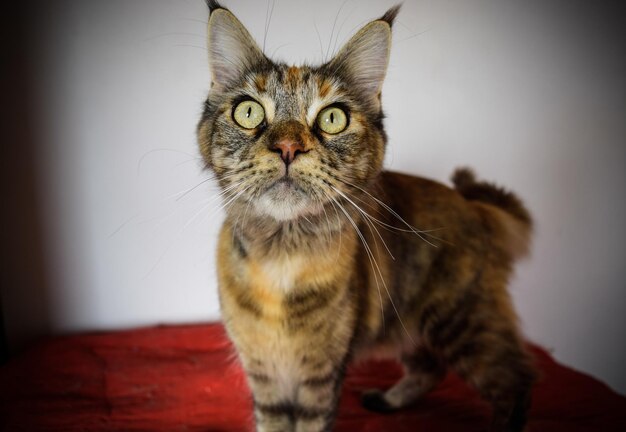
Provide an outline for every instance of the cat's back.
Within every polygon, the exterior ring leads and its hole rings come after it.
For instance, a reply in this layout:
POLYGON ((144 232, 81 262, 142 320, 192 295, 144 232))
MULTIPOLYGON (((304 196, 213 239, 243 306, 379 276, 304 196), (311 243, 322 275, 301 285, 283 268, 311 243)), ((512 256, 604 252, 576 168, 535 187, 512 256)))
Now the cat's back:
POLYGON ((388 205, 401 216, 421 229, 438 228, 443 224, 450 226, 452 220, 457 221, 461 219, 470 219, 474 217, 473 212, 466 199, 456 190, 437 181, 422 177, 391 171, 383 171, 379 177, 377 188, 382 197, 381 201, 388 205))
POLYGON ((521 199, 514 193, 491 182, 478 181, 472 171, 467 168, 459 168, 452 175, 453 188, 433 180, 396 172, 383 171, 379 177, 376 187, 390 213, 397 212, 396 223, 401 218, 425 234, 419 240, 430 239, 435 244, 453 244, 457 247, 466 246, 478 251, 486 252, 485 248, 497 247, 509 259, 516 259, 527 254, 532 230, 532 219, 521 199))

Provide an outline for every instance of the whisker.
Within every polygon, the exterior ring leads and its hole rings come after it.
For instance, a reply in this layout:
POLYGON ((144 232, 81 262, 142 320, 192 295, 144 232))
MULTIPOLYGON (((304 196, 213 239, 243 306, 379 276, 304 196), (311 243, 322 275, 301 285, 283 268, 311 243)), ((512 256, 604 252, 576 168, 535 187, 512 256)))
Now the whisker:
POLYGON ((171 33, 166 33, 157 35, 143 39, 142 41, 145 42, 155 40, 166 37, 173 36, 190 36, 204 39, 206 37, 203 35, 194 33, 184 32, 169 32, 171 33))
POLYGON ((201 23, 205 25, 208 25, 208 20, 203 20, 192 18, 178 18, 185 21, 191 21, 201 23))
POLYGON ((333 48, 333 55, 337 53, 337 46, 339 39, 340 33, 348 19, 354 12, 356 9, 356 7, 349 12, 343 20, 340 26, 336 36, 335 38, 335 42, 333 48))
POLYGON ((165 199, 170 199, 174 197, 176 197, 175 201, 179 201, 187 195, 202 185, 216 178, 215 176, 210 176, 192 187, 185 190, 169 196, 165 199))
POLYGON ((331 186, 334 190, 355 207, 365 218, 371 228, 370 227, 370 231, 373 228, 382 242, 385 248, 391 257, 395 262, 395 258, 391 252, 383 238, 377 228, 372 224, 371 220, 378 221, 377 219, 371 216, 363 210, 355 203, 342 192, 338 189, 332 186, 331 186))
POLYGON ((313 23, 318 39, 320 47, 320 53, 322 58, 322 62, 323 62, 327 61, 325 59, 322 41, 320 33, 315 21, 313 23))
POLYGON ((142 165, 146 157, 147 157, 154 153, 159 152, 172 152, 184 154, 193 158, 196 158, 201 159, 197 157, 199 156, 181 150, 168 148, 157 148, 148 151, 142 155, 137 164, 137 173, 139 174, 142 165))
POLYGON ((364 189, 356 185, 350 183, 344 180, 339 180, 343 183, 349 186, 360 190, 369 196, 394 216, 401 222, 406 225, 409 229, 421 239, 425 242, 432 246, 437 248, 438 246, 424 238, 421 234, 421 231, 411 225, 407 222, 394 210, 389 206, 380 200, 364 189))
MULTIPOLYGON (((372 251, 370 250, 369 254, 371 255, 381 280, 382 284, 386 291, 387 295, 399 321, 405 332, 411 341, 415 346, 417 345, 406 327, 392 298, 388 288, 386 284, 380 268, 374 256, 372 251)), ((363 241, 365 241, 363 236, 358 229, 354 223, 354 221, 352 221, 359 234, 363 241)), ((346 215, 351 219, 347 212, 346 215)))
MULTIPOLYGON (((355 229, 365 247, 367 253, 370 260, 371 265, 376 267, 374 274, 379 291, 380 296, 380 286, 378 283, 378 279, 376 276, 376 272, 377 271, 383 286, 399 321, 404 331, 415 347, 417 344, 405 325, 395 304, 388 288, 386 284, 379 265, 374 256, 374 255, 365 238, 354 221, 343 207, 338 203, 342 211, 350 221, 352 225, 355 229)), ((329 184, 334 189, 336 188, 329 184)), ((381 307, 382 305, 382 299, 381 301, 381 307)), ((331 197, 331 199, 335 199, 331 197)))
MULTIPOLYGON (((253 201, 257 199, 260 193, 261 189, 262 188, 257 188, 257 190, 253 191, 252 194, 251 198, 249 199, 244 212, 242 220, 242 226, 245 227, 246 225, 246 219, 248 212, 250 206, 253 201)), ((234 240, 234 236, 237 228, 237 224, 239 219, 239 215, 233 229, 233 242, 234 240)))
MULTIPOLYGON (((326 206, 318 192, 314 189, 312 190, 314 197, 315 201, 321 205, 326 219, 328 228, 327 233, 327 244, 329 248, 332 244, 331 234, 332 232, 332 228, 328 214, 326 210, 326 206)), ((340 234, 341 236, 341 232, 340 230, 340 234)))
POLYGON ((111 238, 119 232, 126 226, 131 222, 140 216, 141 212, 137 212, 137 213, 129 218, 123 222, 113 231, 107 236, 107 238, 111 238))
MULTIPOLYGON (((265 54, 266 41, 274 9, 275 4, 274 0, 272 2, 271 11, 269 11, 269 19, 266 11, 266 17, 265 32, 263 40, 263 48, 262 50, 265 54)), ((268 1, 268 11, 269 9, 269 0, 268 1)))
POLYGON ((203 51, 206 51, 206 47, 202 46, 193 45, 189 44, 175 44, 171 46, 174 47, 179 47, 194 48, 199 49, 203 51))
MULTIPOLYGON (((142 278, 144 280, 148 278, 151 275, 174 245, 180 238, 183 233, 189 224, 188 222, 181 228, 176 232, 175 237, 171 240, 163 251, 148 271, 142 278)), ((191 218, 194 219, 205 209, 210 205, 213 200, 209 200, 207 204, 203 205, 200 211, 191 218)), ((168 215, 168 219, 172 215, 175 211, 174 211, 168 215)))
POLYGON ((326 57, 330 54, 330 50, 333 38, 334 33, 338 18, 343 8, 347 2, 349 0, 344 0, 339 9, 334 20, 333 25, 330 36, 326 54, 325 57, 326 57))
MULTIPOLYGON (((414 229, 415 230, 419 231, 420 234, 424 234, 434 238, 435 239, 446 243, 453 244, 445 240, 429 234, 431 232, 437 231, 445 229, 444 227, 437 228, 426 230, 418 230, 416 228, 408 229, 401 228, 391 225, 380 220, 370 215, 374 222, 383 228, 389 231, 394 231, 408 233, 414 233, 414 229)), ((374 206, 367 201, 355 195, 353 197, 371 208, 375 209, 380 214, 380 206, 374 206)))
MULTIPOLYGON (((379 295, 380 304, 381 308, 381 314, 383 329, 385 328, 385 323, 384 308, 382 300, 382 296, 378 279, 374 266, 375 259, 371 250, 365 238, 358 227, 355 222, 342 205, 333 197, 327 194, 328 198, 337 205, 347 218, 350 223, 354 228, 364 247, 369 260, 377 287, 379 295)), ((381 279, 384 285, 384 279, 382 279, 382 272, 381 274, 381 279)))
POLYGON ((291 45, 291 43, 286 43, 279 46, 272 52, 271 57, 272 58, 274 58, 276 54, 281 48, 291 45))

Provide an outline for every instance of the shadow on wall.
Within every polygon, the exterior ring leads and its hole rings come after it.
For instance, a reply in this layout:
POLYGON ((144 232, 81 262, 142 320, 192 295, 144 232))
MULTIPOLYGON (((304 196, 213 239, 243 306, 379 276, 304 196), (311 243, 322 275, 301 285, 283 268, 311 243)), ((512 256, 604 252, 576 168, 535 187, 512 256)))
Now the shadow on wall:
POLYGON ((31 82, 29 74, 29 36, 25 30, 25 20, 31 7, 19 2, 8 3, 2 16, 1 39, 5 44, 3 52, 3 65, 0 69, 3 99, 1 118, 3 135, 0 150, 0 164, 2 209, 0 215, 0 359, 3 363, 10 353, 15 353, 21 349, 32 339, 40 336, 50 327, 51 301, 44 263, 42 220, 35 162, 38 149, 33 128, 33 111, 31 105, 31 82), (3 305, 21 305, 10 309, 3 305))

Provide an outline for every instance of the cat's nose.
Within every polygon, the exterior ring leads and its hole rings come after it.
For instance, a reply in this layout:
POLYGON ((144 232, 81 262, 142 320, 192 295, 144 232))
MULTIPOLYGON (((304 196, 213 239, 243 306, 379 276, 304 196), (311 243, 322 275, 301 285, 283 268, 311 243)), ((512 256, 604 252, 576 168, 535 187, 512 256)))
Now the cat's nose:
POLYGON ((305 152, 304 146, 298 141, 290 139, 283 139, 274 143, 274 144, 270 149, 280 154, 282 159, 285 163, 287 165, 291 164, 298 154, 305 152))

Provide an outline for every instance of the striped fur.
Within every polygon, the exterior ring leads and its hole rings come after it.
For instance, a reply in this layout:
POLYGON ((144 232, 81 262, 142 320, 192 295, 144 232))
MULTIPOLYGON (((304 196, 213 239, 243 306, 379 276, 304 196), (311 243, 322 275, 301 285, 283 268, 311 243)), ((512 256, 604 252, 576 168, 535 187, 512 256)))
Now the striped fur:
POLYGON ((290 66, 269 61, 234 15, 214 1, 210 1, 209 45, 213 82, 198 129, 199 146, 207 167, 214 172, 222 188, 227 216, 220 234, 217 263, 222 317, 248 378, 254 399, 256 424, 259 431, 331 431, 345 367, 350 360, 370 356, 393 356, 405 366, 406 376, 387 391, 373 390, 362 395, 365 408, 385 412, 400 409, 414 403, 437 384, 450 368, 471 383, 494 408, 492 431, 522 431, 534 373, 517 326, 515 314, 506 288, 514 260, 527 251, 531 227, 530 215, 516 196, 489 183, 477 181, 469 170, 459 170, 454 177, 456 190, 428 180, 381 170, 386 143, 380 104, 380 91, 389 53, 391 30, 397 7, 361 29, 331 61, 320 66, 290 66), (254 100, 263 107, 265 119, 254 129, 239 128, 233 117, 234 107, 243 100, 254 100), (348 128, 332 136, 322 131, 315 122, 319 112, 329 106, 338 106, 347 114, 348 128), (291 163, 283 162, 274 145, 285 140, 298 144, 298 153, 291 163), (218 42, 227 40, 227 51, 218 42))

